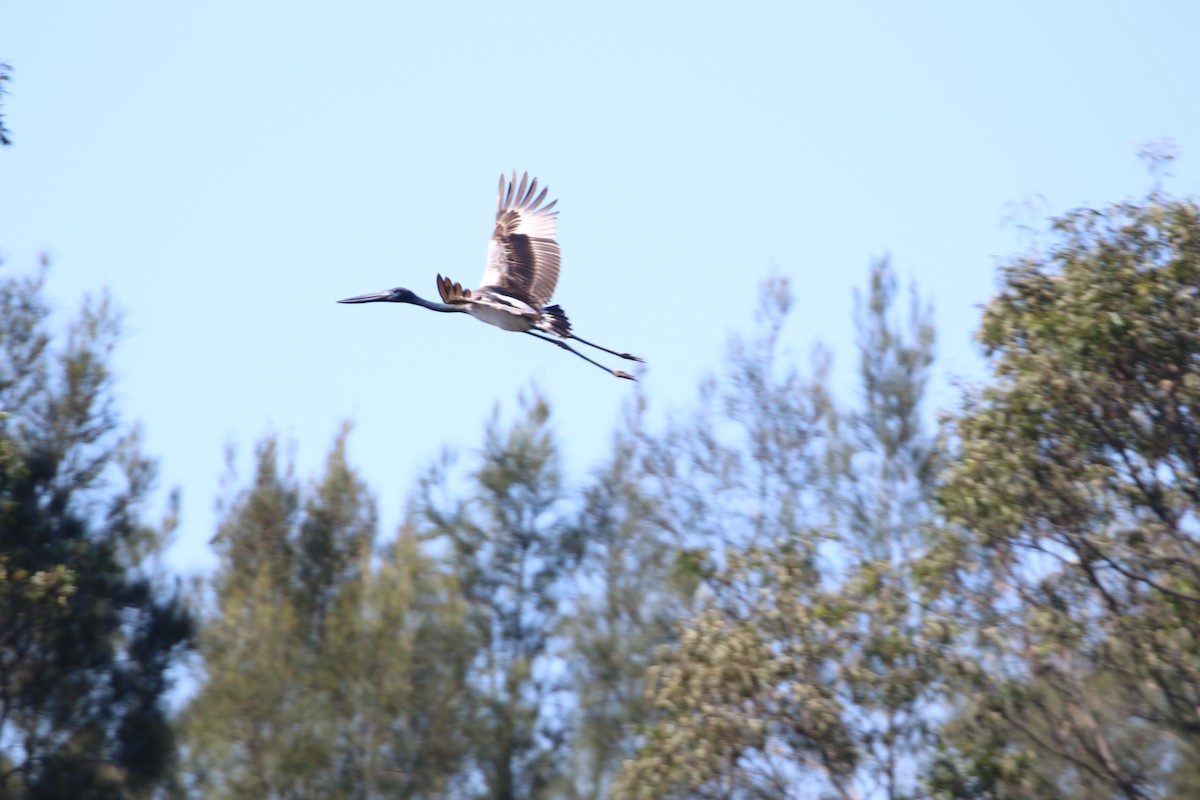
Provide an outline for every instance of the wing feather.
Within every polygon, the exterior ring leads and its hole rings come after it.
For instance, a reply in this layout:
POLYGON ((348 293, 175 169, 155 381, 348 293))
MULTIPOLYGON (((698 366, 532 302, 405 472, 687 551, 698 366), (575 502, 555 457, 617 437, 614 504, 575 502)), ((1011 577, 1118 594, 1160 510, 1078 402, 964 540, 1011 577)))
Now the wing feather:
POLYGON ((524 173, 518 187, 514 170, 507 183, 503 174, 500 179, 496 225, 489 245, 488 258, 480 286, 504 290, 538 307, 546 306, 552 296, 558 279, 561 258, 557 240, 557 211, 552 211, 558 200, 542 205, 549 189, 544 187, 537 195, 538 183, 536 177, 530 183, 528 173, 524 173))

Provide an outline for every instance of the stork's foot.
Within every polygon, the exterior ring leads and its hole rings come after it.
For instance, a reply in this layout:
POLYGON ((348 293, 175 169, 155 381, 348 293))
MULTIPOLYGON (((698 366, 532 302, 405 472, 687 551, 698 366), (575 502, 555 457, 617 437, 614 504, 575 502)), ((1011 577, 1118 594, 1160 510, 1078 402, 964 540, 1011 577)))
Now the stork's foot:
POLYGON ((612 370, 612 374, 620 378, 636 381, 636 378, 632 375, 626 372, 619 370, 612 370))

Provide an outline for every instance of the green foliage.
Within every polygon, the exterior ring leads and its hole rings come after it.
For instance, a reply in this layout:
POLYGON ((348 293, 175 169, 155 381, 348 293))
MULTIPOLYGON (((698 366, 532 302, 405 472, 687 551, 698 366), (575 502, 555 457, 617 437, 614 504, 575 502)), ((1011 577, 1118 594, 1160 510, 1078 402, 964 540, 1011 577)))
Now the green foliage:
POLYGON ((549 424, 549 407, 539 395, 522 400, 522 416, 505 431, 496 414, 487 430, 478 465, 469 473, 469 492, 445 498, 443 476, 435 472, 426 479, 415 510, 422 539, 448 551, 443 564, 465 603, 467 624, 475 650, 468 677, 471 733, 469 781, 483 783, 483 796, 500 800, 558 796, 565 764, 560 751, 566 736, 566 720, 551 713, 565 686, 552 667, 554 637, 561 623, 560 602, 565 568, 576 559, 562 511, 563 493, 557 450, 549 424))
POLYGON ((573 582, 564 597, 570 604, 564 625, 571 639, 565 656, 572 679, 569 688, 577 708, 569 746, 571 765, 570 797, 589 798, 606 797, 618 767, 636 753, 637 733, 650 719, 651 707, 646 691, 646 674, 657 646, 671 640, 674 619, 682 615, 696 584, 695 562, 665 532, 645 464, 650 437, 645 428, 645 404, 640 397, 629 406, 613 438, 610 457, 595 472, 583 492, 583 507, 570 532, 578 547, 580 562, 572 571, 573 582))
POLYGON ((254 480, 228 504, 216 539, 222 567, 210 578, 212 607, 201 632, 204 682, 182 718, 191 788, 204 797, 527 797, 602 796, 621 757, 631 753, 632 726, 646 717, 642 677, 654 645, 667 637, 666 604, 683 590, 658 585, 693 586, 693 580, 675 578, 675 550, 655 542, 651 507, 637 478, 641 436, 632 431, 619 437, 614 459, 585 492, 579 515, 568 514, 547 404, 535 394, 509 426, 495 417, 473 464, 460 472, 447 458, 424 476, 396 541, 373 559, 374 503, 346 462, 342 434, 319 484, 306 490, 283 468, 273 439, 260 446, 254 480))
POLYGON ((1200 488, 1199 429, 1195 413, 1200 397, 1200 207, 1153 192, 1144 202, 1075 211, 1054 221, 1054 241, 1045 256, 1032 256, 1005 266, 1003 291, 986 308, 981 338, 992 358, 994 381, 970 397, 953 430, 954 456, 940 496, 954 527, 944 531, 926 574, 939 577, 947 608, 971 621, 957 665, 963 706, 955 752, 941 764, 944 792, 950 796, 1021 797, 1031 774, 1057 796, 1142 798, 1181 796, 1174 787, 1193 786, 1200 745, 1200 541, 1196 524, 1200 488), (972 783, 963 773, 988 774, 987 791, 963 794, 952 787, 972 783))
POLYGON ((933 339, 928 313, 914 301, 909 334, 899 333, 890 317, 896 281, 885 261, 874 268, 868 302, 860 308, 862 411, 841 411, 827 386, 828 358, 818 350, 812 379, 781 366, 780 335, 791 301, 785 281, 773 281, 764 286, 758 339, 731 343, 726 383, 707 385, 695 419, 671 432, 656 445, 650 464, 669 509, 660 516, 710 553, 697 611, 678 625, 678 643, 660 648, 651 690, 656 716, 637 755, 626 762, 613 791, 615 797, 793 797, 810 790, 848 799, 874 790, 892 798, 914 796, 913 764, 928 736, 923 714, 929 704, 934 665, 926 652, 937 627, 927 624, 916 604, 908 562, 919 550, 931 486, 933 448, 922 431, 921 404, 933 339))
POLYGON ((406 530, 376 563, 371 552, 376 526, 375 503, 346 460, 346 428, 332 447, 321 482, 305 490, 292 476, 291 466, 280 469, 277 443, 267 438, 258 449, 254 482, 229 504, 216 539, 222 565, 212 579, 215 606, 205 620, 200 641, 206 678, 182 718, 192 787, 207 797, 437 797, 461 760, 462 710, 457 700, 465 666, 462 605, 450 595, 448 581, 438 575, 406 530))
POLYGON ((166 672, 190 641, 191 621, 176 598, 164 596, 146 562, 161 549, 170 528, 147 525, 141 513, 154 476, 154 465, 140 454, 137 431, 122 429, 113 408, 109 357, 118 334, 118 320, 106 298, 85 301, 62 346, 55 348, 40 277, 0 279, 0 761, 0 797, 142 798, 171 783, 174 763, 173 736, 161 703, 169 685, 166 672))

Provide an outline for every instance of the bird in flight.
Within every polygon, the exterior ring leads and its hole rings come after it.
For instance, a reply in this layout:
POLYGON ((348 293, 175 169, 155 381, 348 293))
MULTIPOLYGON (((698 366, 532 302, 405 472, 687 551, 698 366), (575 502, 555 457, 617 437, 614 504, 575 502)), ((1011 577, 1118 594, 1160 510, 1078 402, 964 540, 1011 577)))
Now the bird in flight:
POLYGON ((437 275, 437 287, 443 303, 429 301, 402 287, 350 297, 337 301, 348 304, 378 302, 409 303, 443 313, 465 312, 479 320, 506 330, 525 333, 558 346, 619 378, 635 380, 634 376, 621 370, 611 369, 570 347, 565 340, 570 339, 627 360, 643 362, 642 358, 596 345, 575 335, 563 310, 557 305, 547 305, 554 291, 560 271, 560 251, 556 238, 557 211, 552 210, 558 200, 542 205, 549 189, 545 188, 537 195, 538 181, 523 174, 518 187, 514 170, 508 181, 501 175, 495 228, 489 243, 487 263, 478 289, 464 289, 460 284, 437 275))

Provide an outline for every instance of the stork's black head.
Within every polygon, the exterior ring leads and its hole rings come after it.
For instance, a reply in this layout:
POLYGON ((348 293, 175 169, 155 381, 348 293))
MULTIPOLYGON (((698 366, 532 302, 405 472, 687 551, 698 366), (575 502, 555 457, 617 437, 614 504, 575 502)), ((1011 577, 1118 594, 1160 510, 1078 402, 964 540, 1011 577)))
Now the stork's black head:
POLYGON ((336 302, 343 303, 394 302, 400 302, 413 303, 416 296, 412 291, 402 287, 397 287, 392 289, 369 293, 343 299, 336 302))

